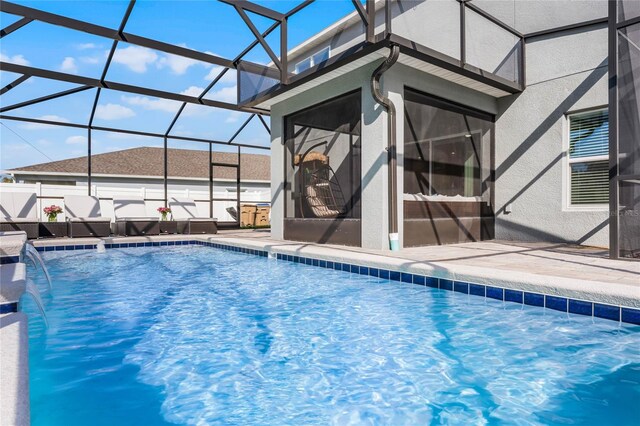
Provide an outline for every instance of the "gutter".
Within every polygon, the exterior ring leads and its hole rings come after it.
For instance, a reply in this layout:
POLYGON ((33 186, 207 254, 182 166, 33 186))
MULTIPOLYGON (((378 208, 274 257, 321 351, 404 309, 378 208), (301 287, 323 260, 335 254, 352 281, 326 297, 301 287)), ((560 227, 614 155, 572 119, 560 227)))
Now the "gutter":
POLYGON ((389 240, 390 248, 393 252, 399 250, 398 230, 397 199, 397 168, 396 137, 396 110, 395 106, 391 100, 383 95, 380 88, 380 77, 387 71, 397 62, 400 52, 400 47, 394 44, 390 46, 390 53, 386 60, 375 69, 371 78, 371 88, 373 97, 387 112, 387 117, 388 143, 387 147, 388 161, 388 192, 389 196, 388 200, 389 210, 388 214, 389 218, 389 240))

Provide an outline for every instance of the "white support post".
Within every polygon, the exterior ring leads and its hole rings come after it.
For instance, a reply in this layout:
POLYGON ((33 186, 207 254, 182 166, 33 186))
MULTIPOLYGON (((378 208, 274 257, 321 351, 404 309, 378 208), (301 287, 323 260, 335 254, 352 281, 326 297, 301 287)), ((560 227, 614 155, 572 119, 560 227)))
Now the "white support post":
POLYGON ((42 184, 38 181, 35 185, 35 191, 37 195, 37 203, 38 217, 41 221, 42 219, 42 202, 40 197, 42 196, 42 184))

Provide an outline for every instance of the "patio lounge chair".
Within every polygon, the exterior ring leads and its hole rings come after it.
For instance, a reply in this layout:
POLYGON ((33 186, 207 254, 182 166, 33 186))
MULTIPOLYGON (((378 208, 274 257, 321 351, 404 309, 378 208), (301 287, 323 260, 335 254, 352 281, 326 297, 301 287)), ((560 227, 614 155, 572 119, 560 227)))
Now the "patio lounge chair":
POLYGON ((155 217, 151 217, 147 215, 144 198, 140 197, 128 196, 130 197, 113 197, 113 204, 116 222, 116 234, 124 236, 135 236, 160 235, 159 218, 155 217))
POLYGON ((172 197, 169 203, 171 210, 173 219, 177 222, 177 230, 179 234, 217 234, 217 218, 210 218, 198 214, 196 203, 191 199, 176 198, 172 197))
POLYGON ((101 216, 100 202, 98 197, 78 195, 67 195, 63 198, 68 225, 68 232, 70 237, 106 237, 110 235, 110 228, 111 218, 101 216))
POLYGON ((37 211, 37 197, 35 192, 4 192, 0 194, 0 231, 23 231, 27 233, 27 238, 32 239, 38 238, 39 235, 38 230, 39 229, 37 211))

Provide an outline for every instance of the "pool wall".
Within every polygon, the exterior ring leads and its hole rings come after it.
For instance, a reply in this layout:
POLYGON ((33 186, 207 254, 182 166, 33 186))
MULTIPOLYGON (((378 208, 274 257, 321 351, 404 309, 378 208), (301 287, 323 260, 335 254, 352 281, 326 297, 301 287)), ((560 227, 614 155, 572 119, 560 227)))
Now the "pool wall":
POLYGON ((27 316, 23 311, 0 315, 0 374, 2 378, 0 394, 0 411, 2 415, 1 424, 21 426, 30 424, 29 377, 28 330, 28 321, 27 316))
MULTIPOLYGON (((506 302, 551 309, 571 314, 584 315, 632 324, 640 325, 640 287, 618 285, 614 286, 609 283, 589 282, 558 277, 550 277, 521 273, 516 277, 512 271, 494 271, 494 277, 488 276, 480 268, 470 267, 455 271, 420 262, 411 262, 408 266, 406 260, 371 254, 314 246, 285 243, 278 245, 256 241, 232 239, 223 243, 215 238, 159 241, 141 241, 106 243, 105 249, 169 246, 198 245, 265 257, 271 256, 278 260, 343 271, 349 273, 369 276, 444 290, 506 302), (350 254, 361 259, 349 259, 344 256, 350 254), (331 252, 340 253, 340 258, 331 252)), ((63 245, 36 245, 38 252, 96 249, 96 244, 67 244, 63 245)))

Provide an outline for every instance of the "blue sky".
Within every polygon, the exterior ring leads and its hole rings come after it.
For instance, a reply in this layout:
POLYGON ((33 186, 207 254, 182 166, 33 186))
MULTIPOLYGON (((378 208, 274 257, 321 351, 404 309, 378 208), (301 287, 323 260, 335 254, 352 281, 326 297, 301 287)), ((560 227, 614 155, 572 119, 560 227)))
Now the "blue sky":
MULTIPOLYGON (((255 39, 232 6, 212 0, 192 1, 142 1, 137 2, 126 28, 126 32, 210 53, 232 59, 255 39)), ((1 61, 11 62, 96 78, 100 77, 112 41, 107 39, 34 21, 21 29, 3 38, 0 44, 1 61)), ((198 95, 220 71, 219 67, 120 42, 106 79, 156 89, 198 95)), ((38 163, 86 155, 86 130, 37 125, 3 120, 0 129, 0 170, 38 163)), ((181 103, 109 90, 102 90, 94 125, 164 133, 181 103)), ((189 104, 174 128, 173 134, 228 141, 249 114, 189 104)), ((19 4, 117 29, 128 1, 13 1, 19 4)), ((289 49, 354 10, 350 0, 319 0, 289 21, 289 49)), ((95 88, 80 93, 11 111, 9 115, 86 124, 95 95, 95 88)), ((75 87, 78 85, 35 78, 31 79, 1 96, 0 105, 5 106, 75 87)), ((102 132, 93 132, 93 153, 99 153, 140 146, 163 146, 160 139, 102 132)), ((236 101, 236 74, 231 69, 206 97, 232 103, 236 101)), ((268 147, 270 137, 255 117, 235 141, 268 147)), ((254 2, 284 13, 298 4, 300 0, 263 0, 254 2)), ((244 58, 261 64, 271 61, 259 45, 244 58)), ((264 31, 274 21, 249 13, 258 30, 264 31)), ((206 144, 173 142, 171 146, 191 149, 209 149, 206 144)), ((275 31, 266 39, 275 52, 279 52, 279 31, 275 31)), ((0 70, 0 85, 4 86, 20 76, 0 70)), ((21 18, 1 12, 0 24, 3 28, 21 18)))

